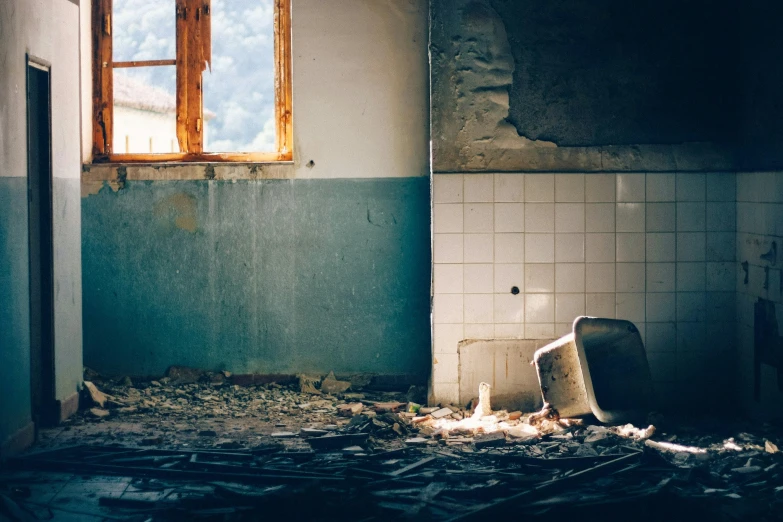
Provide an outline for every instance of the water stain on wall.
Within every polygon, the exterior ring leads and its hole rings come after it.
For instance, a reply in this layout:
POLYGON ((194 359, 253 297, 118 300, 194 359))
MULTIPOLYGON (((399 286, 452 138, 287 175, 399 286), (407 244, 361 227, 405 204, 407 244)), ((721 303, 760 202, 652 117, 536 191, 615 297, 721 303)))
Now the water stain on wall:
POLYGON ((155 203, 153 209, 153 214, 162 224, 171 225, 179 229, 194 233, 198 229, 197 210, 197 202, 195 197, 189 194, 183 193, 175 193, 155 203))

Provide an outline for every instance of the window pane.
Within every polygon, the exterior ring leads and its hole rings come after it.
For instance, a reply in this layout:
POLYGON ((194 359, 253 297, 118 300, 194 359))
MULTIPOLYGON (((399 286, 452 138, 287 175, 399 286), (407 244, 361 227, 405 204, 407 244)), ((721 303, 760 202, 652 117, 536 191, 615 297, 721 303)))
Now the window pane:
POLYGON ((113 60, 116 62, 125 61, 172 59, 176 58, 176 44, 175 31, 176 13, 175 0, 113 0, 112 31, 113 60))
POLYGON ((212 70, 207 69, 203 76, 205 133, 204 150, 211 152, 275 152, 274 36, 273 20, 274 9, 272 0, 212 0, 212 70))
POLYGON ((113 153, 162 153, 179 152, 179 146, 176 137, 176 66, 161 66, 159 67, 146 67, 114 69, 114 136, 113 153))

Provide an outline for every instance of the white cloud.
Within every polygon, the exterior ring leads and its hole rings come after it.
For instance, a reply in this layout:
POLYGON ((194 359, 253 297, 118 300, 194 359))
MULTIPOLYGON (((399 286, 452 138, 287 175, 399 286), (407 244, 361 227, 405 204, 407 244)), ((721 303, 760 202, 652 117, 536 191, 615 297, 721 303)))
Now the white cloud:
POLYGON ((274 118, 269 118, 265 123, 262 131, 258 133, 250 144, 248 150, 253 151, 266 152, 275 150, 275 145, 276 131, 274 118))

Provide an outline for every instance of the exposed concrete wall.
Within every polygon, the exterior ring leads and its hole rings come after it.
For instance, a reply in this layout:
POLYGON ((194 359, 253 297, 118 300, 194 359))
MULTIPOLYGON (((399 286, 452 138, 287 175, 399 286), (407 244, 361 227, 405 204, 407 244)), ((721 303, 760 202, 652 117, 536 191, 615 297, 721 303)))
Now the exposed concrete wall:
POLYGON ((79 6, 68 0, 8 0, 0 4, 0 181, 2 196, 0 207, 0 264, 9 268, 0 277, 0 302, 8 305, 0 308, 0 344, 1 348, 0 381, 0 441, 30 422, 29 337, 29 288, 27 236, 26 53, 51 63, 54 232, 56 398, 62 400, 76 392, 81 379, 82 338, 81 333, 81 280, 79 188, 80 159, 79 120, 79 48, 78 44, 79 6))
POLYGON ((100 371, 117 374, 156 374, 175 364, 261 373, 317 371, 396 373, 426 379, 430 370, 429 290, 430 266, 427 30, 429 5, 423 0, 387 0, 339 1, 295 0, 293 7, 293 65, 295 162, 285 165, 216 165, 132 167, 122 169, 91 166, 83 175, 85 363, 100 371))
POLYGON ((617 0, 603 0, 598 3, 484 0, 432 1, 432 90, 433 168, 434 172, 495 171, 580 171, 725 170, 733 165, 732 150, 708 142, 731 142, 737 122, 728 103, 737 97, 737 88, 726 68, 736 54, 726 28, 732 25, 731 11, 701 2, 684 7, 678 2, 630 3, 617 0))

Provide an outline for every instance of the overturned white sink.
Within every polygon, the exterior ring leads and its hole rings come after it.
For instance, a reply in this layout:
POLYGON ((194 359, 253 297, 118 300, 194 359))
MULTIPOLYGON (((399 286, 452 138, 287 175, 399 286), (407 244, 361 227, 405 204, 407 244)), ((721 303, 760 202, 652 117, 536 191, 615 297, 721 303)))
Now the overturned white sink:
POLYGON ((564 417, 578 417, 592 414, 603 423, 618 423, 641 419, 648 413, 652 402, 652 382, 645 350, 638 330, 633 323, 623 320, 587 317, 578 317, 573 324, 572 332, 537 351, 534 360, 543 398, 564 417))

